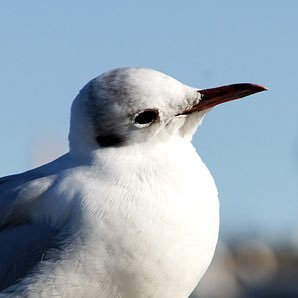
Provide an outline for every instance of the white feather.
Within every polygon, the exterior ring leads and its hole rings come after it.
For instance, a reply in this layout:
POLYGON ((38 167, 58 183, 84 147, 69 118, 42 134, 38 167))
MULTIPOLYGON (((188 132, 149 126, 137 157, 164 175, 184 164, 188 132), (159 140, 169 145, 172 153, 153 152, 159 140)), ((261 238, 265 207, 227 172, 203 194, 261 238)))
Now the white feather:
POLYGON ((212 177, 190 142, 192 135, 202 119, 204 113, 196 113, 188 117, 184 116, 175 117, 178 111, 199 99, 195 89, 186 86, 163 74, 148 69, 122 69, 104 75, 88 84, 73 103, 70 136, 70 152, 62 158, 39 169, 23 174, 22 180, 35 173, 42 177, 27 181, 18 193, 22 195, 22 199, 16 204, 12 213, 16 214, 31 202, 23 216, 33 222, 43 222, 57 230, 57 248, 47 251, 47 259, 41 259, 32 272, 5 290, 0 297, 120 297, 127 298, 138 297, 175 298, 188 297, 206 270, 212 258, 217 240, 219 223, 217 190, 212 177), (93 134, 114 125, 123 127, 119 131, 127 138, 124 146, 99 148, 93 134), (138 128, 128 121, 138 110, 156 107, 160 112, 160 121, 147 128, 138 128), (99 111, 103 106, 109 115, 99 116, 99 111), (99 122, 99 127, 95 127, 94 119, 99 122), (94 101, 90 111, 90 100, 94 101), (124 113, 123 121, 119 113, 124 113), (31 192, 31 200, 26 199, 31 192), (117 98, 116 90, 120 90, 117 98))

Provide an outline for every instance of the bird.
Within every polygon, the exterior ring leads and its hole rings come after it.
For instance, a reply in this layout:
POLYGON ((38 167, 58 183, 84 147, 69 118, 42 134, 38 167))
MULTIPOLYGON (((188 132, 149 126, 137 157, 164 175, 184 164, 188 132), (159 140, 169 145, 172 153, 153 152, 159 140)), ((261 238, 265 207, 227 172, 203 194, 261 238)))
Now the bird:
POLYGON ((219 222, 219 207, 218 192, 213 178, 192 144, 193 136, 206 114, 216 105, 266 90, 263 86, 247 83, 242 83, 207 89, 190 87, 161 72, 143 67, 124 67, 110 70, 92 80, 83 87, 72 103, 69 136, 69 152, 46 164, 26 172, 0 178, 0 297, 43 297, 160 298, 183 298, 189 296, 206 271, 213 257, 218 238, 219 222))

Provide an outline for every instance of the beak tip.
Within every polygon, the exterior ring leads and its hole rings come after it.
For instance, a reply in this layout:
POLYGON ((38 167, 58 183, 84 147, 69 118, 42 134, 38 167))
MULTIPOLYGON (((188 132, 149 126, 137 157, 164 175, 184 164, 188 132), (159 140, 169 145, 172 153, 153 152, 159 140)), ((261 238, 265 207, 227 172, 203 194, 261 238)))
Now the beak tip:
POLYGON ((264 86, 258 84, 246 83, 236 83, 238 84, 229 85, 233 87, 234 87, 235 90, 244 91, 248 91, 253 93, 265 91, 268 91, 268 88, 264 86))
POLYGON ((236 84, 230 85, 233 89, 234 88, 236 94, 238 93, 239 95, 238 99, 239 98, 254 94, 255 93, 256 93, 270 90, 266 87, 258 84, 246 83, 240 83, 236 84))
POLYGON ((266 91, 270 90, 269 89, 268 87, 256 84, 254 84, 254 85, 259 92, 266 91))

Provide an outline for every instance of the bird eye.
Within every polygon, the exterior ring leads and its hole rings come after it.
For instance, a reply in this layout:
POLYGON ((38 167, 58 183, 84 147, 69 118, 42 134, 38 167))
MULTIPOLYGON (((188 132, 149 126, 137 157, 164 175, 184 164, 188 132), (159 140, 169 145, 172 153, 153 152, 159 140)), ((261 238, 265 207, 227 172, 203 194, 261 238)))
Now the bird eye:
POLYGON ((135 123, 142 124, 149 124, 151 123, 158 118, 158 111, 153 109, 154 110, 146 110, 138 114, 135 118, 135 123))

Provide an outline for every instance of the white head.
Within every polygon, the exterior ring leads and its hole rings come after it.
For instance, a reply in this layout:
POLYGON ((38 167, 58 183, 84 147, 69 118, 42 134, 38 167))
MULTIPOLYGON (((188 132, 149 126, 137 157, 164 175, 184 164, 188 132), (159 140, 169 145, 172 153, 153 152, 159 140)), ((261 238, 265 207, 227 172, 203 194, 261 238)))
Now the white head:
POLYGON ((190 141, 197 127, 208 110, 216 104, 242 97, 266 89, 258 85, 246 84, 239 84, 204 90, 189 87, 166 75, 157 71, 145 68, 120 68, 105 73, 89 82, 74 100, 71 111, 71 122, 69 139, 71 151, 91 151, 109 147, 129 146, 139 143, 164 141, 168 138, 179 137, 190 141))

